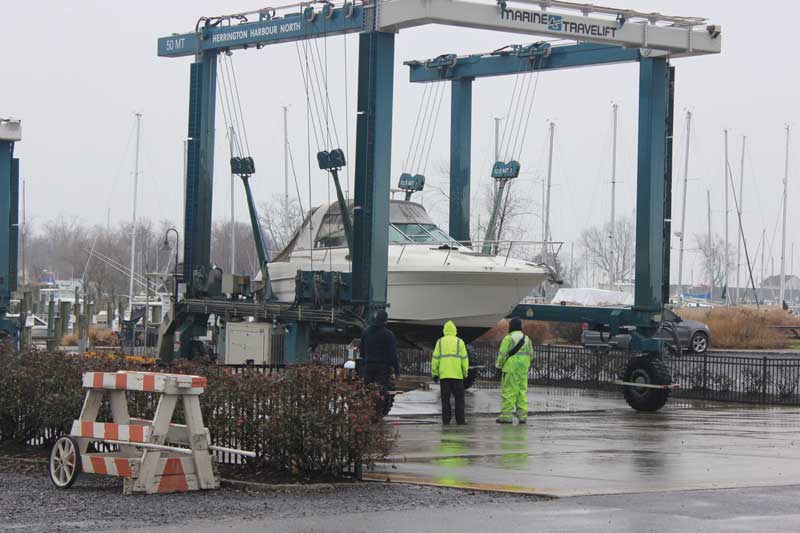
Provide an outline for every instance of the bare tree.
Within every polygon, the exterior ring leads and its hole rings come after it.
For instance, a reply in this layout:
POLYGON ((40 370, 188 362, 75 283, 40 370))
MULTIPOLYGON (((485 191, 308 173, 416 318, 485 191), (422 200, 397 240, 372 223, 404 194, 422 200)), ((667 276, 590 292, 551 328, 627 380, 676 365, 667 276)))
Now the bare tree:
MULTIPOLYGON (((530 199, 523 193, 523 189, 511 181, 507 185, 503 196, 500 200, 496 222, 497 228, 495 235, 495 240, 523 240, 530 237, 529 215, 533 215, 529 209, 530 199)), ((471 235, 477 239, 483 239, 487 232, 488 226, 498 193, 498 189, 492 181, 486 184, 481 190, 480 195, 474 203, 478 208, 471 221, 471 235)))
POLYGON ((727 255, 725 251, 725 241, 721 236, 713 235, 710 239, 708 234, 694 235, 696 244, 703 258, 703 268, 705 275, 712 283, 711 291, 713 292, 714 287, 721 287, 725 284, 726 273, 733 269, 735 262, 735 256, 732 247, 729 247, 727 255))
POLYGON ((281 250, 286 246, 296 230, 302 224, 303 216, 299 203, 293 200, 289 202, 288 206, 284 205, 282 197, 274 197, 271 201, 262 203, 260 207, 260 220, 270 249, 277 252, 281 250))
MULTIPOLYGON (((99 302, 115 294, 127 294, 128 289, 131 233, 129 224, 122 224, 114 228, 99 226, 88 226, 75 219, 66 219, 62 217, 42 224, 42 228, 32 232, 29 225, 29 238, 27 246, 29 280, 42 279, 45 272, 52 273, 56 279, 83 279, 87 290, 95 301, 99 302)), ((142 218, 137 224, 137 250, 135 269, 138 274, 166 269, 169 264, 168 255, 159 250, 163 239, 164 227, 171 225, 168 221, 161 221, 159 230, 154 230, 154 223, 142 218)))
POLYGON ((586 259, 600 270, 610 279, 620 281, 632 279, 635 259, 634 250, 635 230, 631 218, 621 218, 615 220, 613 235, 613 241, 610 237, 610 222, 606 223, 603 227, 593 226, 585 229, 580 236, 580 246, 586 259))
POLYGON ((554 265, 551 265, 554 269, 559 278, 563 281, 565 287, 577 287, 579 278, 583 275, 582 261, 577 261, 571 265, 566 262, 562 262, 558 257, 555 257, 554 265))
MULTIPOLYGON (((258 260, 256 256, 254 237, 249 223, 235 222, 234 232, 236 256, 234 263, 235 273, 254 276, 258 271, 258 260)), ((230 267, 230 257, 233 252, 231 240, 231 221, 216 221, 212 226, 211 239, 211 252, 212 262, 220 266, 227 271, 230 267)))

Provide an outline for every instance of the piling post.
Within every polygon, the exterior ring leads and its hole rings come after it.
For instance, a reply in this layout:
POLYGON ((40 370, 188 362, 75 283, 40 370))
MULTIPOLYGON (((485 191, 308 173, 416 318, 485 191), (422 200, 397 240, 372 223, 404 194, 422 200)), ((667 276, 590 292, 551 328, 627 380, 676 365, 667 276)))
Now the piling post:
POLYGON ((80 320, 81 309, 80 300, 80 292, 78 287, 76 287, 74 293, 74 303, 73 307, 74 319, 73 334, 79 335, 79 331, 75 331, 75 328, 79 328, 80 320))
POLYGON ((55 336, 55 326, 54 322, 55 316, 55 302, 51 299, 48 303, 47 335, 49 337, 47 338, 55 336))
POLYGON ((70 303, 67 301, 59 301, 59 318, 61 318, 60 325, 61 326, 57 327, 58 332, 57 334, 59 341, 68 333, 69 321, 70 307, 70 303))
POLYGON ((57 350, 60 346, 63 335, 63 322, 65 321, 61 316, 55 317, 55 334, 52 340, 52 346, 49 350, 53 351, 57 350))
POLYGON ((88 346, 88 315, 84 314, 79 317, 79 328, 80 332, 79 341, 79 354, 83 356, 88 346))
POLYGON ((108 301, 106 306, 107 318, 106 320, 108 329, 112 329, 113 325, 114 318, 114 305, 112 301, 108 301))

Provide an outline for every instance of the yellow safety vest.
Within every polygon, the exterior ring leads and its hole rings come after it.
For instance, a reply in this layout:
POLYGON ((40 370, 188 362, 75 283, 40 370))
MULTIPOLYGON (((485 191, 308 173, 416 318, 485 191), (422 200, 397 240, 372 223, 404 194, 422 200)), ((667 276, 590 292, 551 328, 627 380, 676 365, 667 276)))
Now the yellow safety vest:
POLYGON ((469 371, 469 362, 467 349, 464 341, 456 336, 455 326, 453 324, 452 329, 447 327, 453 323, 449 321, 445 326, 445 336, 438 340, 433 352, 432 363, 432 375, 441 379, 465 379, 469 371))

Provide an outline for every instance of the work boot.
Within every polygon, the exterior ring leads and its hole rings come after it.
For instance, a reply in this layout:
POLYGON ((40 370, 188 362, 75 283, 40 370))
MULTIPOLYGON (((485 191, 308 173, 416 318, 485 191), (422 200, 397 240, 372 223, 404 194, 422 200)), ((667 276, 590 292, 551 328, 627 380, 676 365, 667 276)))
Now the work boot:
POLYGON ((496 420, 497 423, 502 424, 512 424, 512 420, 507 419, 500 417, 499 416, 496 420))
POLYGON ((521 425, 523 425, 527 424, 527 419, 518 419, 518 423, 521 425))
POLYGON ((459 421, 458 420, 457 425, 464 426, 462 425, 467 425, 467 422, 465 421, 459 421))

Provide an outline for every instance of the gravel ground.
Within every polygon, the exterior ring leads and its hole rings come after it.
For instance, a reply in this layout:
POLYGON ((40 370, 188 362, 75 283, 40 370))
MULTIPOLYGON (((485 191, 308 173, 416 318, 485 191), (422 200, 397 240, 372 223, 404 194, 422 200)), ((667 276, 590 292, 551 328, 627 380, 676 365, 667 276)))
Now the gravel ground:
POLYGON ((207 519, 222 519, 293 518, 338 515, 345 511, 352 512, 417 509, 445 506, 452 507, 494 503, 508 505, 536 501, 536 497, 384 483, 337 484, 334 489, 316 491, 248 492, 226 488, 217 491, 167 495, 147 495, 123 496, 121 480, 99 476, 83 475, 70 490, 56 490, 42 470, 22 474, 0 470, 0 531, 105 531, 161 525, 178 525, 192 520, 207 519))

